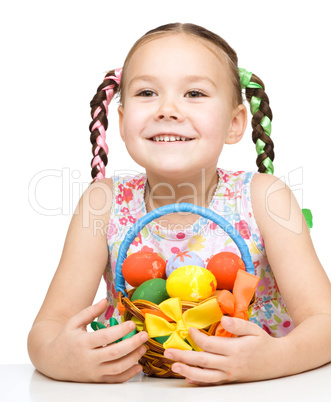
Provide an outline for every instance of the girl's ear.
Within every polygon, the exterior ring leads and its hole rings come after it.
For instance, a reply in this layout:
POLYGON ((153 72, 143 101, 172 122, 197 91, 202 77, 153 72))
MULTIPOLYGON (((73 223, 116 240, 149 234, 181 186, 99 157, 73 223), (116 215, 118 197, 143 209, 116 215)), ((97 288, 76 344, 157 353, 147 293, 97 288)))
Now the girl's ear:
POLYGON ((119 128, 121 137, 124 142, 123 125, 123 107, 121 104, 118 108, 119 122, 119 128))
POLYGON ((225 141, 226 144, 234 144, 240 141, 242 138, 245 132, 247 124, 247 110, 245 106, 246 105, 241 104, 237 106, 237 107, 234 111, 232 117, 232 119, 228 134, 225 141))

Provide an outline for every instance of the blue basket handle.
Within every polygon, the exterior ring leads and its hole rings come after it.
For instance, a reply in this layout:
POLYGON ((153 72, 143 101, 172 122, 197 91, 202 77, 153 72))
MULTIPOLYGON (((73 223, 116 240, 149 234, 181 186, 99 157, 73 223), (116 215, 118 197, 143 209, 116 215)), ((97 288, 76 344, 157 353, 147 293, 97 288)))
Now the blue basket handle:
POLYGON ((125 280, 122 274, 122 265, 127 256, 127 252, 132 242, 143 228, 153 220, 168 214, 178 212, 188 212, 200 215, 214 222, 228 234, 236 244, 241 254, 241 257, 248 273, 255 275, 255 269, 246 243, 237 230, 225 219, 209 209, 189 203, 176 203, 160 207, 155 209, 139 219, 135 223, 129 230, 126 235, 120 246, 115 271, 115 290, 122 293, 126 297, 125 280))

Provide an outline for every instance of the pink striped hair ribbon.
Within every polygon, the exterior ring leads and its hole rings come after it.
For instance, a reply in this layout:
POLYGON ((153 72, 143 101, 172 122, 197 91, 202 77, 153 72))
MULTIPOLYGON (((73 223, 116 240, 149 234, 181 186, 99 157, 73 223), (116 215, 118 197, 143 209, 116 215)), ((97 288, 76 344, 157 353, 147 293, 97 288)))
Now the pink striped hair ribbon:
MULTIPOLYGON (((104 148, 103 149, 107 155, 109 150, 106 141, 106 132, 104 127, 98 119, 93 125, 91 131, 98 129, 100 134, 97 138, 96 141, 98 145, 93 152, 95 156, 92 162, 92 168, 97 167, 99 171, 96 176, 95 181, 103 179, 105 176, 105 166, 102 160, 99 155, 100 148, 104 148)), ((106 115, 108 115, 108 106, 112 99, 114 95, 114 84, 112 84, 107 86, 102 90, 106 92, 106 98, 103 102, 104 108, 105 106, 106 115)), ((115 75, 106 76, 103 81, 111 79, 119 85, 121 80, 123 68, 115 69, 115 75)), ((94 111, 93 118, 94 120, 102 110, 100 106, 94 111)))

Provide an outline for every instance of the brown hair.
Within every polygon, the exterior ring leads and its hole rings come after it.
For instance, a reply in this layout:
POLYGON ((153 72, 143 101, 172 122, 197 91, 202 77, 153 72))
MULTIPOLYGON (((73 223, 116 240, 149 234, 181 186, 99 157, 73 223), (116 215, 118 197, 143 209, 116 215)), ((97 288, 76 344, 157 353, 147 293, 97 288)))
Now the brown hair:
MULTIPOLYGON (((138 47, 147 42, 169 34, 184 33, 202 40, 206 46, 210 46, 210 50, 221 49, 222 52, 218 54, 226 63, 229 69, 229 73, 233 84, 234 92, 233 102, 235 107, 243 102, 243 98, 238 68, 238 58, 236 53, 229 45, 226 41, 216 34, 198 25, 187 23, 183 24, 179 23, 170 23, 172 24, 163 25, 149 31, 135 42, 128 54, 124 63, 121 81, 119 86, 113 79, 107 79, 98 87, 97 92, 90 104, 91 108, 91 115, 93 120, 90 125, 92 149, 93 157, 91 163, 92 169, 91 174, 94 182, 100 169, 96 161, 101 160, 105 167, 108 161, 107 154, 103 148, 97 145, 97 138, 100 134, 97 122, 99 121, 106 131, 108 124, 106 109, 104 105, 107 97, 104 89, 112 85, 114 94, 119 95, 122 104, 124 101, 123 90, 126 78, 126 68, 132 56, 138 47), (99 113, 95 112, 99 109, 99 113), (97 148, 97 156, 95 152, 97 148)), ((259 138, 265 145, 263 151, 257 158, 256 162, 258 167, 259 172, 265 173, 267 169, 262 162, 269 157, 272 162, 274 159, 273 142, 265 132, 260 123, 265 115, 272 121, 272 113, 269 105, 269 101, 268 97, 264 91, 264 84, 257 76, 253 74, 250 82, 258 83, 262 88, 246 88, 246 99, 250 102, 253 96, 261 99, 261 103, 259 108, 254 114, 252 120, 252 127, 253 129, 252 138, 255 144, 259 138)), ((105 75, 107 77, 114 74, 116 70, 111 70, 105 75)))

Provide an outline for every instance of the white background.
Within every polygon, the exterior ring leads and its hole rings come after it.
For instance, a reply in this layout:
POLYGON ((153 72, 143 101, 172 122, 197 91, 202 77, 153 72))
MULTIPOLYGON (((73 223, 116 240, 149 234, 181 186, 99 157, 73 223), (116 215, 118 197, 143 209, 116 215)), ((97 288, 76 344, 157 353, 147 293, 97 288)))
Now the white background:
MULTIPOLYGON (((301 205, 312 210, 314 216, 313 241, 320 259, 331 278, 329 253, 330 201, 329 169, 330 157, 330 48, 331 30, 328 1, 322 1, 197 1, 96 1, 12 1, 2 2, 0 11, 1 57, 0 91, 2 176, 1 201, 1 267, 0 290, 1 326, 0 364, 30 362, 26 351, 26 337, 45 295, 60 258, 66 233, 75 205, 90 179, 91 146, 89 140, 90 107, 89 103, 107 71, 121 66, 129 49, 137 39, 150 29, 169 22, 191 22, 204 26, 225 38, 238 53, 240 66, 260 76, 265 83, 274 115, 272 137, 275 144, 275 175, 283 178, 295 192, 301 205)), ((107 135, 110 151, 107 177, 117 170, 142 170, 129 157, 118 133, 116 103, 110 108, 110 124, 107 135)), ((226 147, 218 165, 228 169, 255 170, 255 150, 249 127, 241 144, 226 147)))

